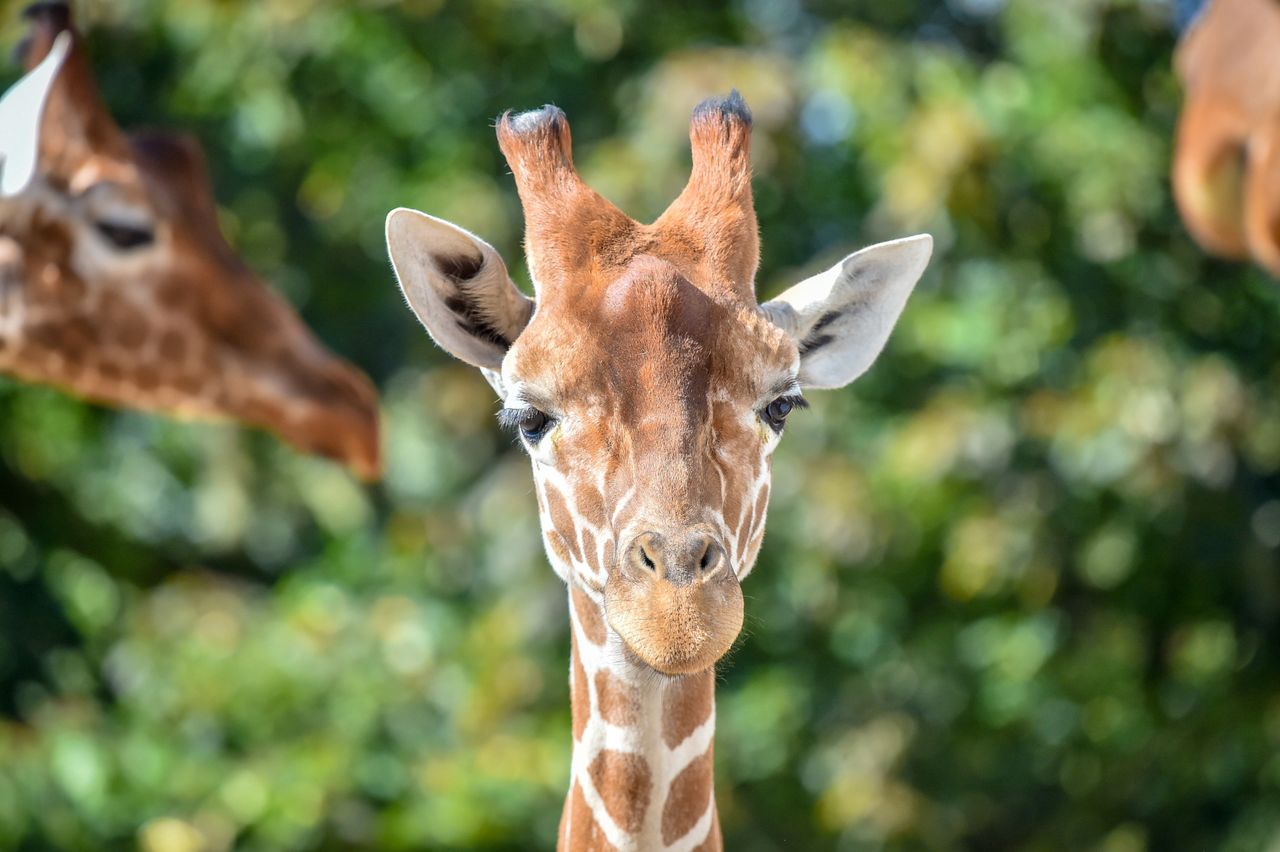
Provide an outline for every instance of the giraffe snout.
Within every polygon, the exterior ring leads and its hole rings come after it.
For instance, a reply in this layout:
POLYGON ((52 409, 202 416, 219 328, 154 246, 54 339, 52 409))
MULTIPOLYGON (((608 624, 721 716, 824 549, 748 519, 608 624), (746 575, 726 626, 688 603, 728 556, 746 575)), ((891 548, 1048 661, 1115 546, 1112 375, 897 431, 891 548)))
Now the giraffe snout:
POLYGON ((634 538, 625 551, 624 567, 633 578, 644 581, 663 582, 678 586, 698 584, 711 580, 723 571, 727 561, 724 547, 710 534, 704 531, 696 530, 678 534, 664 534, 652 531, 643 532, 634 538))
POLYGON ((729 649, 741 631, 743 619, 743 597, 736 573, 731 569, 726 551, 716 536, 702 527, 693 527, 674 532, 645 531, 638 534, 624 547, 620 570, 611 574, 604 590, 604 607, 610 624, 638 659, 654 669, 673 676, 705 670, 715 664, 729 649))

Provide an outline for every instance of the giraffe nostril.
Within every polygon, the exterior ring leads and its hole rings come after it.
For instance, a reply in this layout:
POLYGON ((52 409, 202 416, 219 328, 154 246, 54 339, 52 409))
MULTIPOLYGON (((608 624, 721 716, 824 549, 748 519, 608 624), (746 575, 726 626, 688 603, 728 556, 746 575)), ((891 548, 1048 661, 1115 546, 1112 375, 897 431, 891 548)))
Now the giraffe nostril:
POLYGON ((665 576, 666 570, 662 537, 656 533, 649 532, 636 537, 628 547, 625 562, 629 567, 633 576, 650 581, 654 579, 661 579, 665 576))
POLYGON ((706 571, 714 560, 711 543, 708 541, 705 546, 699 561, 699 568, 706 571))
POLYGON ((724 551, 721 545, 712 539, 708 539, 698 563, 701 573, 705 576, 716 572, 723 562, 724 551))
POLYGON ((632 578, 646 583, 657 582, 680 586, 696 583, 711 582, 720 576, 728 560, 724 548, 713 535, 698 531, 675 535, 647 532, 639 535, 628 545, 623 565, 632 578))

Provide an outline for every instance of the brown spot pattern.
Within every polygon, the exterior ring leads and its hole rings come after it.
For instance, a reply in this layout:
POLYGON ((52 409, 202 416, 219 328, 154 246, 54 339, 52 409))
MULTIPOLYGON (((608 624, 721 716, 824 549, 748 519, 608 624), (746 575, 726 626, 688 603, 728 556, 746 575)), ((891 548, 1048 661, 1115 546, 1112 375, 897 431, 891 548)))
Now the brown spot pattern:
POLYGON ((726 471, 726 493, 722 511, 724 520, 731 530, 740 533, 738 525, 742 511, 743 496, 741 492, 741 484, 731 471, 726 471))
POLYGON ((564 497, 554 486, 546 485, 547 514, 551 521, 553 528, 560 533, 565 545, 576 561, 581 561, 582 557, 577 541, 576 528, 564 497))
POLYGON ((705 753, 692 761, 673 781, 662 815, 662 838, 664 843, 669 845, 687 834, 707 810, 712 792, 712 750, 710 746, 705 753))
MULTIPOLYGON (((568 850, 568 844, 570 816, 572 798, 567 798, 563 807, 557 834, 557 850, 568 850)), ((577 790, 577 785, 575 781, 573 789, 577 790)))
POLYGON ((602 613, 599 607, 575 584, 570 582, 572 604, 585 637, 595 645, 603 645, 606 639, 606 631, 602 613))
POLYGON ((544 530, 544 540, 556 560, 567 565, 572 562, 570 555, 564 541, 564 537, 555 529, 544 530))
POLYGON ((137 369, 134 374, 134 381, 141 391, 148 392, 155 391, 161 384, 160 373, 151 365, 144 364, 137 369))
POLYGON ((101 319, 104 329, 110 330, 113 334, 115 344, 124 349, 139 349, 149 336, 146 319, 135 307, 121 298, 108 294, 103 297, 101 319))
POLYGON ((562 817, 562 825, 568 824, 568 840, 571 845, 567 847, 575 852, 616 852, 616 848, 608 840, 603 831, 596 823, 579 784, 575 781, 566 804, 566 809, 562 817))
POLYGON ((588 768, 588 773, 607 811, 616 824, 625 831, 633 833, 641 829, 651 794, 652 781, 649 766, 641 755, 605 749, 599 753, 588 768))
POLYGON ((596 487, 588 482, 578 487, 575 491, 577 509, 586 522, 599 529, 605 526, 607 519, 602 495, 596 487))
POLYGON ((162 360, 169 361, 177 361, 182 359, 186 350, 185 342, 181 333, 174 329, 167 329, 161 334, 158 344, 158 351, 162 360))
POLYGON ((595 676, 596 691, 600 715, 605 721, 618 726, 629 726, 638 722, 638 698, 634 687, 618 678, 605 669, 600 669, 595 676))
POLYGON ((580 741, 590 715, 590 701, 586 674, 577 651, 576 639, 571 639, 571 699, 572 703, 571 710, 574 740, 580 741))
POLYGON ((663 740, 669 748, 674 748, 682 742, 710 717, 714 706, 714 673, 708 671, 683 677, 667 685, 663 697, 663 740))
POLYGON ((596 539, 589 529, 582 529, 582 547, 585 557, 585 561, 591 570, 597 572, 600 570, 596 539))

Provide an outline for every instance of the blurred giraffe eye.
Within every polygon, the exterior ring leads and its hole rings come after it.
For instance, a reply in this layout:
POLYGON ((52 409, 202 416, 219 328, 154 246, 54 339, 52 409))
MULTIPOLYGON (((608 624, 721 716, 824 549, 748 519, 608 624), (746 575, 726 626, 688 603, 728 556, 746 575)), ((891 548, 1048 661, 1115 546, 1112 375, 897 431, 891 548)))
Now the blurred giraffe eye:
POLYGON ((760 414, 762 420, 776 433, 780 433, 789 414, 798 408, 805 408, 808 404, 800 395, 786 395, 773 400, 760 414))
POLYGON ((545 413, 533 407, 525 407, 515 409, 505 408, 500 411, 498 416, 500 425, 505 428, 517 431, 531 444, 536 444, 548 432, 556 421, 545 413))
POLYGON ((154 242, 154 233, 152 229, 139 225, 101 220, 95 223, 95 228, 98 233, 117 250, 127 251, 147 246, 154 242))
POLYGON ((139 186, 126 185, 110 180, 102 180, 90 186, 80 196, 72 197, 82 212, 83 220, 92 227, 95 234, 114 251, 129 252, 152 245, 156 240, 156 224, 153 209, 140 192, 139 186))

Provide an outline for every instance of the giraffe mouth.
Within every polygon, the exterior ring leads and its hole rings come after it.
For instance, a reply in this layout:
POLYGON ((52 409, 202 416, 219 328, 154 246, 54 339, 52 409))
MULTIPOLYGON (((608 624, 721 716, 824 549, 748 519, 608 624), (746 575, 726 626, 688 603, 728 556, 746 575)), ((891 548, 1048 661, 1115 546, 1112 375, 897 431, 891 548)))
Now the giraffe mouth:
POLYGON ((325 354, 320 354, 313 363, 269 362, 255 365, 259 373, 271 380, 254 382, 245 394, 233 403, 236 415, 273 432, 300 451, 325 457, 345 465, 357 476, 367 482, 377 481, 381 474, 378 409, 374 387, 362 374, 325 354))
POLYGON ((673 676, 693 674, 712 668, 730 649, 742 630, 744 607, 742 591, 734 571, 721 571, 706 582, 679 585, 665 582, 648 582, 620 572, 611 575, 605 587, 604 608, 609 624, 639 661, 660 673, 673 676))

